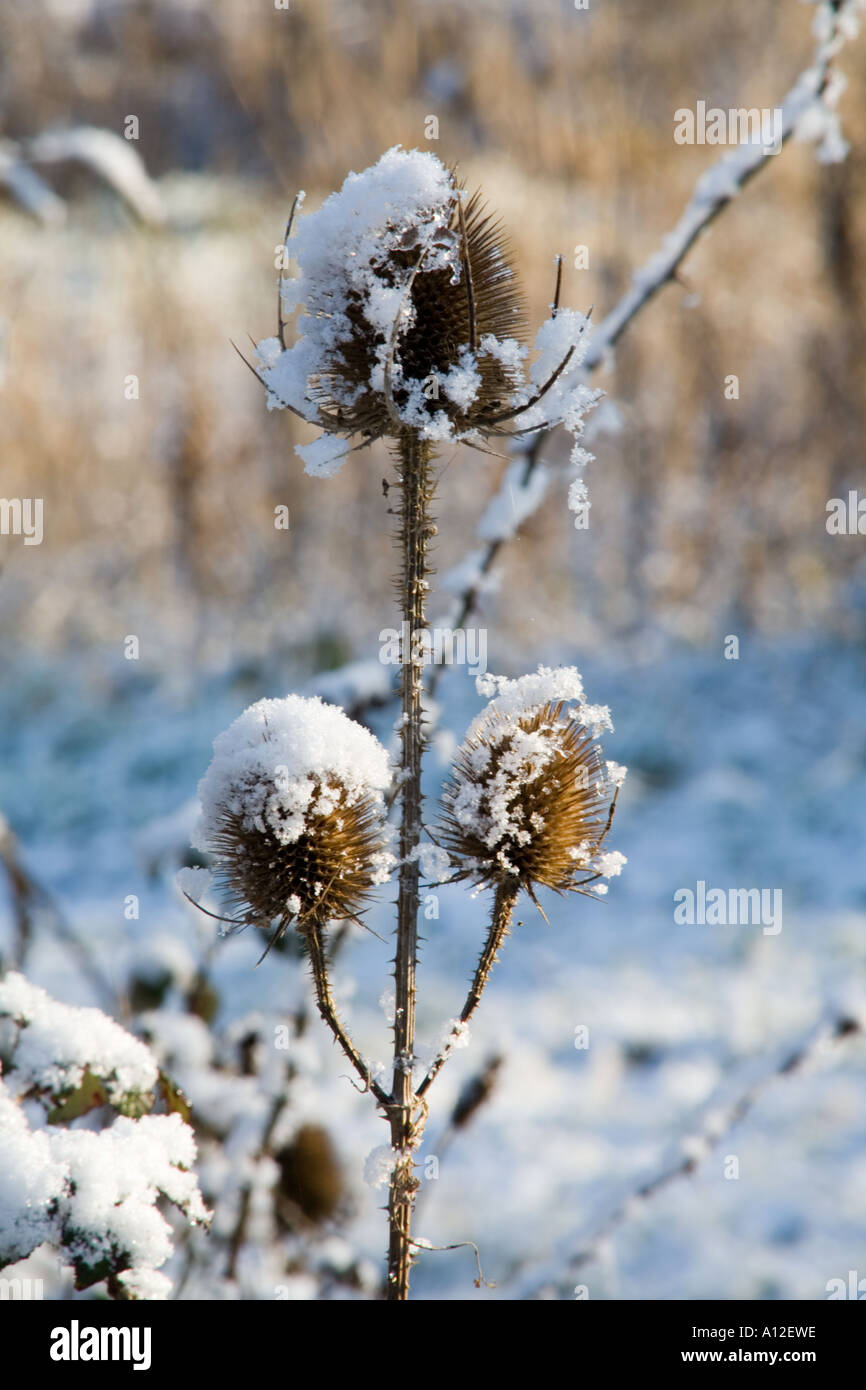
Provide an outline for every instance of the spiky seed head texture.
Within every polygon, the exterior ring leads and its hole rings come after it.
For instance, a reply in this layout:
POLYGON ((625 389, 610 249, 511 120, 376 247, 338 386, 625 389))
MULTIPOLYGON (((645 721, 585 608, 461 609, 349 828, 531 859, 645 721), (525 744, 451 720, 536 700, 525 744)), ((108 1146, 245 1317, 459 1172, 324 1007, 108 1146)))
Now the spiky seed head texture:
POLYGON ((486 886, 510 882, 533 895, 537 886, 564 893, 598 876, 597 857, 606 833, 614 793, 597 739, 575 715, 564 715, 563 701, 549 701, 515 715, 490 706, 458 750, 449 782, 443 793, 443 817, 439 838, 456 863, 455 877, 486 886))
MULTIPOLYGON (((571 311, 562 311, 540 328, 534 345, 539 356, 526 375, 528 351, 525 302, 501 223, 487 209, 478 191, 469 196, 456 174, 431 153, 394 147, 361 174, 352 173, 316 212, 298 219, 286 243, 297 273, 281 277, 279 334, 256 344, 256 373, 268 390, 268 408, 288 408, 325 431, 316 441, 295 446, 309 473, 332 477, 348 454, 347 437, 399 439, 408 432, 432 443, 483 438, 513 432, 502 425, 529 408, 541 384, 557 369, 556 413, 576 429, 593 396, 576 377, 587 320, 571 311), (296 340, 287 348, 284 338, 285 323, 295 315, 296 340), (571 375, 563 370, 568 353, 571 375)), ((530 429, 544 422, 533 416, 530 429)))
MULTIPOLYGON (((422 425, 424 417, 443 412, 455 430, 485 432, 485 421, 503 409, 523 379, 521 366, 504 364, 494 353, 477 350, 473 360, 467 356, 473 327, 477 345, 489 336, 522 345, 526 334, 525 304, 501 223, 486 211, 479 191, 464 202, 462 226, 457 203, 466 196, 455 179, 445 235, 439 241, 452 247, 452 263, 440 268, 432 258, 429 268, 420 254, 425 229, 417 226, 402 232, 395 245, 386 233, 382 241, 382 256, 370 267, 382 286, 398 290, 411 280, 402 309, 406 326, 396 338, 393 400, 399 415, 422 425)), ((358 432, 373 436, 392 436, 397 432, 382 389, 373 389, 378 367, 390 351, 390 324, 371 333, 363 291, 352 288, 346 295, 347 330, 339 339, 328 369, 315 378, 312 393, 327 428, 349 434, 358 432)), ((326 311, 322 303, 313 312, 326 311)))
POLYGON ((214 758, 199 788, 202 813, 196 844, 213 858, 214 878, 239 919, 265 927, 276 920, 281 928, 313 918, 319 925, 333 919, 356 917, 373 887, 387 880, 392 858, 388 850, 383 791, 391 782, 388 755, 373 735, 339 709, 320 700, 291 695, 283 700, 263 700, 250 707, 214 742, 214 758))
POLYGON ((376 883, 381 855, 385 848, 380 808, 367 797, 346 805, 343 789, 331 786, 328 799, 336 805, 327 814, 310 816, 302 834, 295 841, 281 842, 269 826, 248 827, 240 814, 227 810, 211 843, 215 862, 215 880, 233 913, 264 927, 276 920, 282 928, 294 922, 302 929, 306 918, 323 922, 346 918, 357 918, 376 883))

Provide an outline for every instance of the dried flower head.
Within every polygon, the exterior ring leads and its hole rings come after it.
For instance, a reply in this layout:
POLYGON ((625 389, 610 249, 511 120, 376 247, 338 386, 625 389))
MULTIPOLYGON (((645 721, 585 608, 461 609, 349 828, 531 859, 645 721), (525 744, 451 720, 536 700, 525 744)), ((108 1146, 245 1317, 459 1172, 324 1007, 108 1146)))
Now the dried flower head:
POLYGON ((478 684, 499 694, 475 720, 455 759, 451 778, 443 793, 443 822, 439 839, 452 855, 457 877, 482 885, 513 884, 533 896, 540 886, 559 892, 578 891, 607 892, 599 880, 618 874, 625 860, 620 853, 603 851, 624 770, 604 761, 597 733, 610 724, 607 709, 585 705, 580 677, 574 669, 541 670, 517 681, 481 677, 478 684), (568 700, 580 701, 574 708, 565 708, 568 700))
POLYGON ((599 396, 582 383, 578 370, 586 345, 588 321, 583 315, 559 308, 559 273, 553 314, 536 336, 537 359, 526 376, 526 318, 523 298, 500 223, 486 212, 479 192, 469 197, 453 173, 434 154, 393 148, 363 174, 349 174, 342 188, 293 230, 298 196, 285 243, 299 268, 296 277, 282 279, 278 335, 257 344, 257 374, 267 387, 269 408, 287 408, 326 431, 315 443, 297 448, 309 472, 327 476, 337 471, 348 451, 345 438, 359 433, 365 442, 412 432, 424 440, 473 442, 513 431, 512 421, 530 429, 561 422, 578 434, 583 415, 599 396), (295 345, 285 346, 283 314, 299 313, 295 345))
POLYGON ((213 857, 216 880, 240 921, 266 927, 276 921, 278 936, 294 921, 302 930, 306 919, 322 924, 332 919, 356 917, 372 887, 387 880, 392 858, 387 848, 383 791, 391 782, 387 754, 373 734, 321 699, 292 696, 282 700, 262 700, 250 707, 214 742, 214 758, 199 787, 202 815, 196 838, 197 847, 213 857))

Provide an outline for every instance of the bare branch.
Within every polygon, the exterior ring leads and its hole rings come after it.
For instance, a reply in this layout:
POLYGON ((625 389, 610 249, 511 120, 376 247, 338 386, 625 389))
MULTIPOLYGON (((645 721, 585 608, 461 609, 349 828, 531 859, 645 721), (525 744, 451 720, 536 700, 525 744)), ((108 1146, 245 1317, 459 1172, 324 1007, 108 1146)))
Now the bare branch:
POLYGON ((567 1240, 578 1248, 555 1273, 537 1276, 521 1292, 521 1297, 531 1299, 550 1292, 554 1287, 565 1287, 588 1264, 597 1258, 600 1245, 641 1211, 644 1205, 673 1184, 694 1174, 703 1160, 727 1138, 733 1128, 746 1118, 765 1091, 781 1079, 799 1073, 831 1045, 836 1045, 863 1032, 862 1022, 839 1010, 826 1018, 801 1041, 784 1049, 761 1075, 721 1109, 716 1099, 707 1107, 690 1133, 681 1139, 677 1146, 678 1157, 619 1200, 589 1235, 567 1240))

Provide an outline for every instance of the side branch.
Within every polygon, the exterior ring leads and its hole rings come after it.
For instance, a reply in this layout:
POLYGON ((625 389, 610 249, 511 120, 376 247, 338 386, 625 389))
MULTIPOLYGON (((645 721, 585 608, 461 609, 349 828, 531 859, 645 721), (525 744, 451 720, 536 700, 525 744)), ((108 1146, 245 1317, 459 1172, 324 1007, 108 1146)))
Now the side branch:
POLYGON ((363 1081, 365 1088, 373 1093, 380 1105, 387 1109, 391 1103, 391 1099, 381 1086, 372 1076, 371 1071, 343 1026, 337 1014, 330 986, 322 925, 316 921, 299 928, 307 944, 319 1012, 349 1061, 363 1081))
MULTIPOLYGON (((514 907, 519 891, 516 885, 509 882, 499 884, 496 889, 489 930, 468 994, 459 1018, 461 1024, 468 1023, 479 1003, 503 942, 509 931, 514 907)), ((447 1044, 438 1055, 415 1093, 419 1100, 426 1092, 450 1055, 451 1047, 447 1044)))

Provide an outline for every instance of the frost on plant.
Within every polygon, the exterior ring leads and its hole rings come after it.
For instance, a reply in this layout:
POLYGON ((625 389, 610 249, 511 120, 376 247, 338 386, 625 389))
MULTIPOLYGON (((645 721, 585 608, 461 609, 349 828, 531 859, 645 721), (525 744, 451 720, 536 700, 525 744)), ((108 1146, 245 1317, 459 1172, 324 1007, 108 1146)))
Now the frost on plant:
POLYGON ((197 847, 213 856, 217 879, 227 897, 243 915, 237 920, 267 926, 276 919, 282 931, 290 921, 315 916, 321 921, 355 916, 372 888, 387 881, 392 862, 384 818, 384 793, 392 778, 387 753, 372 733, 317 697, 290 696, 280 700, 262 700, 250 707, 214 742, 214 758, 199 787, 201 818, 197 833, 197 847))
POLYGON ((443 794, 444 821, 441 834, 455 861, 456 877, 489 884, 507 883, 533 894, 537 885, 561 892, 591 888, 596 894, 608 891, 599 880, 617 875, 626 861, 620 853, 603 849, 625 770, 605 760, 597 737, 611 726, 608 708, 586 703, 581 679, 575 668, 540 669, 516 680, 482 675, 477 681, 479 691, 495 696, 476 718, 456 756, 450 782, 443 794))
POLYGON ((86 1078, 103 1093, 106 1102, 124 1114, 141 1114, 150 1108, 151 1094, 158 1081, 158 1069, 146 1046, 98 1009, 73 1007, 58 1002, 18 973, 10 973, 0 983, 0 1019, 10 1019, 16 1026, 6 1082, 16 1096, 47 1096, 54 1105, 60 1105, 81 1087, 86 1078))
POLYGON ((192 1167, 197 1153, 193 1132, 178 1113, 142 1114, 153 1105, 160 1072, 145 1046, 96 1009, 73 1008, 59 1003, 15 972, 0 982, 3 1075, 0 1079, 0 1269, 25 1258, 41 1245, 54 1246, 75 1271, 77 1289, 84 1289, 107 1278, 110 1295, 117 1298, 166 1298, 172 1282, 159 1270, 173 1250, 172 1227, 157 1206, 160 1197, 170 1202, 193 1224, 209 1220, 192 1167), (124 1112, 101 1130, 65 1127, 69 1123, 102 1105, 124 1112))
POLYGON ((281 280, 281 314, 296 315, 297 342, 285 349, 281 316, 280 334, 257 345, 258 373, 266 386, 270 408, 288 408, 325 431, 314 443, 297 447, 308 472, 324 476, 336 473, 349 450, 342 438, 358 434, 367 442, 408 430, 424 441, 475 443, 490 436, 562 424, 576 436, 582 428, 582 417, 601 394, 586 387, 579 372, 589 336, 586 316, 557 306, 537 333, 530 367, 524 300, 500 225, 487 213, 479 193, 470 196, 435 154, 393 148, 363 174, 352 173, 318 211, 300 220, 286 245, 297 266, 297 276, 281 280))
MULTIPOLYGON (((496 687, 496 697, 461 751, 440 840, 426 843, 423 809, 424 663, 404 636, 400 657, 399 765, 395 779, 398 888, 392 1024, 394 1039, 390 1091, 380 1066, 368 1063, 340 1020, 330 980, 329 946, 322 931, 332 919, 351 918, 391 868, 383 794, 392 780, 384 749, 341 711, 301 697, 257 703, 214 743, 214 760, 200 787, 202 817, 197 846, 211 858, 217 882, 238 913, 237 924, 276 925, 274 941, 292 924, 303 938, 321 1016, 388 1123, 391 1143, 374 1151, 367 1166, 368 1181, 389 1186, 388 1300, 406 1300, 412 1261, 411 1216, 418 1184, 413 1161, 424 1129, 424 1094, 453 1049, 468 1044, 468 1024, 506 936, 518 891, 584 889, 619 871, 623 857, 603 849, 617 793, 596 743, 607 714, 585 705, 577 672, 544 673, 496 687), (430 882, 463 877, 496 889, 487 936, 463 1010, 448 1025, 416 1090, 415 1004, 421 877, 430 882), (564 715, 565 702, 577 700, 578 711, 564 715)), ((474 447, 562 424, 576 438, 571 460, 581 469, 589 456, 578 442, 584 416, 600 395, 586 386, 581 369, 589 333, 588 317, 559 305, 562 262, 558 260, 553 304, 530 349, 522 294, 500 226, 434 155, 394 148, 295 226, 296 199, 286 239, 298 273, 281 279, 277 336, 258 343, 254 370, 267 389, 269 407, 285 408, 323 429, 319 439, 298 449, 309 473, 327 476, 338 471, 351 439, 393 441, 399 562, 396 578, 403 634, 426 631, 437 446, 462 442, 474 447), (295 316, 296 341, 285 346, 286 316, 295 316)), ((488 509, 481 538, 498 545, 539 504, 547 479, 542 469, 531 479, 524 456, 513 459, 501 502, 488 509)))

